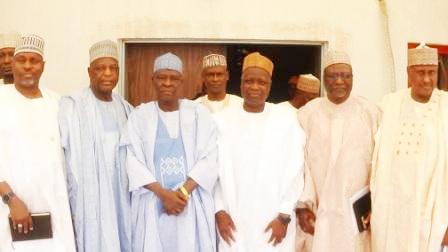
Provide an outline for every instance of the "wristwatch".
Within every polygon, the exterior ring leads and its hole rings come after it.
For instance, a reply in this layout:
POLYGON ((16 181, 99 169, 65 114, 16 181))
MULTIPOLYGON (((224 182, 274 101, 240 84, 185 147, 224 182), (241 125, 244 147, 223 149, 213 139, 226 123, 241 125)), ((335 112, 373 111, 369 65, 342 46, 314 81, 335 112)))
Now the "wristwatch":
POLYGON ((4 204, 8 205, 10 201, 14 196, 15 198, 15 196, 14 192, 11 191, 7 193, 2 196, 2 200, 4 204))
POLYGON ((277 218, 282 224, 287 225, 290 223, 291 219, 290 215, 287 215, 287 217, 284 215, 279 214, 277 217, 277 218))

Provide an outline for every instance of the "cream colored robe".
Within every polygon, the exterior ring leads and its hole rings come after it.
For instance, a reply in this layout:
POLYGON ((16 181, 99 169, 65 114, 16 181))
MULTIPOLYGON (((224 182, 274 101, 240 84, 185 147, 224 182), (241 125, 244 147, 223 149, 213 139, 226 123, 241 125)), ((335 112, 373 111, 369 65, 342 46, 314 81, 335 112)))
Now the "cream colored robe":
POLYGON ((374 141, 379 114, 377 107, 363 98, 350 96, 348 100, 339 105, 332 104, 327 98, 318 98, 311 101, 298 111, 299 120, 307 135, 307 140, 305 152, 305 189, 299 203, 299 207, 306 207, 314 211, 316 218, 314 238, 300 230, 298 235, 296 251, 339 251, 344 252, 369 250, 369 232, 358 233, 354 222, 349 200, 359 190, 368 185, 374 141))
POLYGON ((195 100, 207 107, 210 112, 210 113, 214 114, 215 113, 220 112, 225 109, 232 107, 237 107, 237 108, 241 107, 243 103, 243 99, 241 97, 234 95, 230 94, 226 94, 225 98, 221 101, 211 101, 208 99, 208 95, 205 95, 198 98, 195 100))
POLYGON ((376 144, 374 157, 371 183, 372 197, 372 249, 379 252, 390 251, 422 252, 433 251, 439 251, 443 237, 448 225, 448 171, 447 166, 448 122, 448 98, 446 93, 438 90, 434 90, 430 101, 424 104, 413 101, 409 89, 385 96, 381 105, 383 112, 381 127, 376 138, 376 144))

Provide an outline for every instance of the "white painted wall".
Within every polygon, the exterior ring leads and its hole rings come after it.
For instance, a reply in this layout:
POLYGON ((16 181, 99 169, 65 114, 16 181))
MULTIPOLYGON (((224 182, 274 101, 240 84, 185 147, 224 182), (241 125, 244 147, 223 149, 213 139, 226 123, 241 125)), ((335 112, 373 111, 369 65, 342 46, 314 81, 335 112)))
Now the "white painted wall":
POLYGON ((406 48, 409 41, 424 41, 448 44, 448 0, 385 0, 381 2, 377 0, 277 0, 167 0, 163 1, 147 0, 79 0, 75 1, 59 0, 0 0, 0 7, 3 11, 0 20, 0 31, 9 31, 13 30, 23 33, 36 33, 46 39, 46 67, 41 83, 63 95, 88 85, 87 67, 88 63, 88 50, 91 44, 101 39, 152 38, 189 39, 214 39, 218 40, 235 39, 247 40, 251 39, 325 42, 331 48, 346 50, 351 55, 354 72, 354 93, 362 95, 376 102, 396 86, 405 87, 406 48), (385 13, 389 13, 389 26, 385 13), (391 35, 390 44, 387 26, 391 35))

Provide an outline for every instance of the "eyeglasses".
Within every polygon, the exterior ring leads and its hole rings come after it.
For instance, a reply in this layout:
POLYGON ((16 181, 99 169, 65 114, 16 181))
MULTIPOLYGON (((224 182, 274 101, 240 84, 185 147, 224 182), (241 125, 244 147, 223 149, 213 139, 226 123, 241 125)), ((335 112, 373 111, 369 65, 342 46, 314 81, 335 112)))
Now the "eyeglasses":
POLYGON ((352 78, 353 76, 353 74, 349 73, 333 73, 331 74, 326 74, 324 77, 329 80, 334 81, 338 80, 340 77, 343 80, 348 80, 352 78))

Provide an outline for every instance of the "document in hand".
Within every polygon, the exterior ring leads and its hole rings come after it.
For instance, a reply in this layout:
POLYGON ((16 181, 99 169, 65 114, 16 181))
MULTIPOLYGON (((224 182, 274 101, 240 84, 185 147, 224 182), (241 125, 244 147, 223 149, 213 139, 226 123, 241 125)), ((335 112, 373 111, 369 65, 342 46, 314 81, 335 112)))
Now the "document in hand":
POLYGON ((32 219, 33 223, 33 231, 29 232, 26 234, 20 233, 16 230, 14 230, 12 220, 9 215, 9 222, 11 235, 13 241, 22 241, 42 239, 49 239, 53 236, 52 232, 51 219, 51 215, 48 211, 44 213, 35 213, 31 214, 32 219))
POLYGON ((359 191, 354 194, 350 199, 350 204, 352 211, 354 223, 355 230, 358 230, 358 232, 362 232, 368 229, 368 225, 367 227, 362 221, 366 220, 371 212, 371 195, 370 190, 368 186, 366 186, 359 191))

